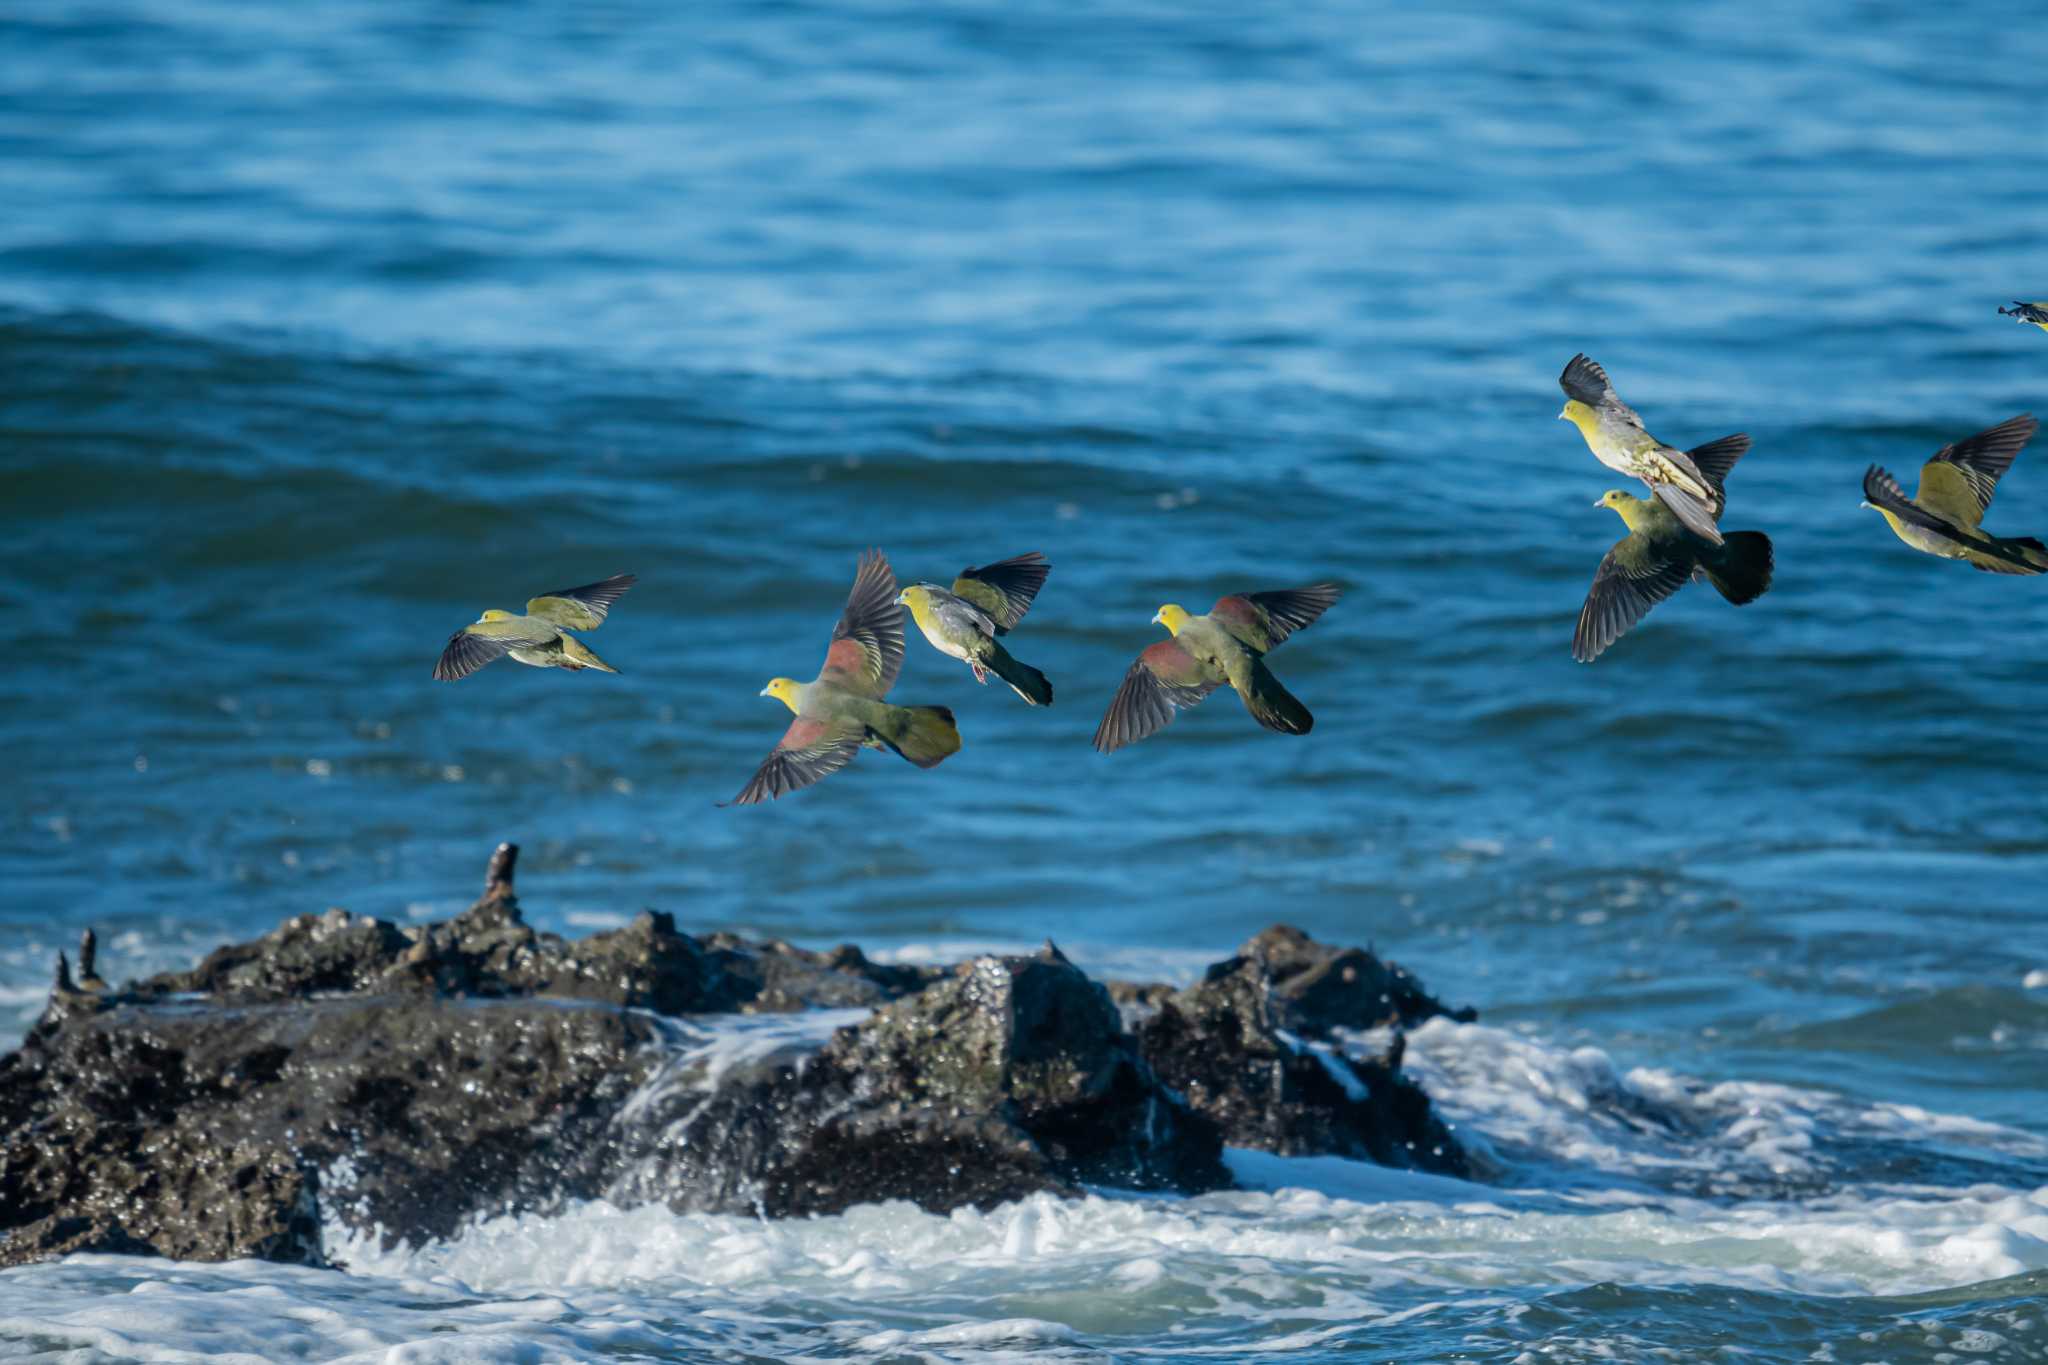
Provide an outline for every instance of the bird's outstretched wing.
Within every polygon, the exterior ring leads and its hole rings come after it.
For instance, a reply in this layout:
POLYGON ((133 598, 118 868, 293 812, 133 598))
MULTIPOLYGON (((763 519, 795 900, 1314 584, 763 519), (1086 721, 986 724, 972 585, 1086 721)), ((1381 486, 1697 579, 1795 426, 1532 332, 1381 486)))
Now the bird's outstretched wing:
MULTIPOLYGON (((1736 463, 1752 446, 1751 438, 1745 433, 1737 433, 1695 447, 1685 452, 1697 470, 1717 490, 1721 489, 1736 463)), ((1716 513, 1723 509, 1716 507, 1716 513)))
POLYGON ((2009 310, 2001 306, 1997 310, 1999 314, 2011 316, 2021 323, 2030 323, 2048 330, 2048 302, 2028 302, 2015 300, 2013 308, 2009 310))
POLYGON ((451 636, 433 671, 434 679, 452 681, 466 677, 518 647, 539 647, 559 637, 551 625, 520 618, 510 620, 478 622, 465 627, 451 636))
POLYGON ((599 582, 549 593, 531 599, 527 604, 528 615, 568 629, 583 631, 593 630, 602 624, 612 604, 638 581, 633 574, 620 574, 599 582))
POLYGON ((1047 578, 1050 566, 1042 553, 1033 551, 988 565, 963 569, 952 585, 952 592, 986 613, 995 625, 997 635, 1005 634, 1021 621, 1047 578))
POLYGON ((466 628, 452 634, 434 668, 432 676, 436 680, 451 681, 463 679, 504 655, 511 647, 509 642, 474 635, 466 628))
POLYGON ((857 753, 862 743, 862 730, 853 722, 828 722, 798 716, 740 793, 725 805, 758 803, 809 786, 845 766, 857 753))
POLYGON ((1632 532, 1614 545, 1601 562, 1580 612, 1571 653, 1578 662, 1590 663, 1631 628, 1656 605, 1670 596, 1687 582, 1697 561, 1696 555, 1673 555, 1646 537, 1632 532))
POLYGON ((1560 376, 1559 384, 1567 396, 1605 413, 1615 416, 1640 430, 1644 426, 1639 416, 1618 398, 1603 367, 1580 352, 1570 360, 1560 376))
POLYGON ((1127 673, 1099 725, 1093 746, 1104 754, 1152 735, 1170 722, 1176 709, 1198 704, 1224 683, 1170 638, 1159 642, 1142 651, 1127 673))
POLYGON ((1924 465, 1916 501, 1925 508, 1965 529, 1976 529, 1995 492, 1995 486, 2036 431, 2039 423, 2029 415, 2023 414, 1940 450, 1924 465))
POLYGON ((898 591, 895 578, 885 556, 872 548, 861 557, 856 578, 818 679, 830 681, 862 697, 878 699, 888 692, 900 670, 905 644, 902 607, 895 602, 898 591))
POLYGON ((1208 614, 1224 626, 1227 632, 1250 648, 1265 654, 1295 633, 1316 621, 1341 595, 1342 588, 1326 582, 1299 588, 1230 595, 1218 600, 1208 614))

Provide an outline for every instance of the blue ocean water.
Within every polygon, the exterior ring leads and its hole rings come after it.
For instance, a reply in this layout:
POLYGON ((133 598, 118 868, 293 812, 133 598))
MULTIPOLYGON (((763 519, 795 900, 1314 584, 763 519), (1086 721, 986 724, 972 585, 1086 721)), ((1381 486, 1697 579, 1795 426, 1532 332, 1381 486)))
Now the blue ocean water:
MULTIPOLYGON (((1417 1049, 1501 1149, 1518 1187, 1637 1187, 1644 1163, 1742 1161, 1759 1123, 1779 1146, 1720 1204, 1600 1242, 1604 1202, 1507 1209, 1515 1252, 1317 1172, 1253 1204, 1149 1210, 1251 1281, 1208 1281, 1166 1252, 1116 1253, 1137 1290, 1244 1306, 1195 1352, 1556 1360, 1739 1340, 1775 1359, 2048 1356, 2039 1296, 2048 1266, 2047 598, 2041 585, 1914 556, 1857 502, 1868 463, 1910 476, 1938 446, 2048 401, 2048 338, 1991 310, 2048 291, 2040 82, 2048 32, 2028 6, 1708 5, 1637 14, 1541 6, 1094 7, 507 3, 485 7, 17 0, 0 12, 0 592, 14 643, 0 686, 0 999, 14 1028, 39 1013, 56 950, 96 925, 109 977, 150 972, 329 904, 407 921, 466 905, 495 841, 521 842, 524 903, 542 927, 580 934, 658 906, 683 924, 943 957, 1052 936, 1082 963, 1186 975, 1275 919, 1392 954, 1488 1025, 1417 1049), (913 640, 895 699, 954 707, 966 746, 929 773, 881 754, 772 807, 722 810, 787 724, 764 681, 814 671, 864 546, 912 581, 1035 548, 1055 567, 1013 650, 1052 677, 1057 704, 1036 712, 913 640), (1557 414, 1556 372, 1579 349, 1676 445, 1749 431, 1726 522, 1775 538, 1776 586, 1750 608, 1686 590, 1590 667, 1568 657, 1578 602, 1620 523, 1593 500, 1615 483, 1557 414), (1262 732, 1224 695, 1109 758, 1087 741, 1159 605, 1325 578, 1347 596, 1271 661, 1318 721, 1300 741, 1262 732), (642 577, 592 642, 620 677, 496 667, 452 687, 427 677, 447 633, 487 608, 624 570, 642 577), (1699 1149, 1624 1158, 1563 1121, 1600 1109, 1585 1068, 1638 1095, 1688 1096, 1699 1149), (1420 1268, 1380 1297, 1306 1256, 1323 1233, 1477 1267, 1439 1294, 1420 1268), (1297 1218, 1298 1243, 1232 1240, 1297 1218)), ((973 1220, 814 1228, 855 1267, 820 1288, 790 1271, 840 1253, 776 1243, 757 1263, 790 1320, 718 1341, 765 1358, 1059 1352, 1181 1358, 1171 1312, 1110 1314, 1089 1300, 1128 1208, 1013 1210, 987 1235, 1012 1252, 936 1308, 858 1258, 899 1254, 916 1289, 973 1220), (1089 1250, 1053 1257, 1033 1229, 1066 1219, 1089 1250)), ((159 1292, 384 1304, 390 1345, 432 1275, 508 1305, 541 1284, 573 1325, 542 1351, 692 1356, 703 1321, 756 1292, 606 1258, 603 1237, 642 1211, 428 1251, 375 1277, 157 1267, 159 1292), (595 1286, 644 1317, 673 1293, 691 1308, 621 1348, 564 1286, 595 1286), (567 1269, 505 1247, 587 1235, 596 1249, 567 1269)), ((0 1277, 0 1339, 90 1345, 19 1315, 72 1282, 87 1303, 133 1263, 91 1259, 0 1277)), ((1986 520, 2008 534, 2048 534, 2048 448, 2022 454, 1986 520)), ((111 1353, 200 1350, 177 1314, 111 1353)), ((431 1329, 496 1349, 460 1314, 431 1329)), ((314 1334, 307 1359, 371 1348, 314 1334)))

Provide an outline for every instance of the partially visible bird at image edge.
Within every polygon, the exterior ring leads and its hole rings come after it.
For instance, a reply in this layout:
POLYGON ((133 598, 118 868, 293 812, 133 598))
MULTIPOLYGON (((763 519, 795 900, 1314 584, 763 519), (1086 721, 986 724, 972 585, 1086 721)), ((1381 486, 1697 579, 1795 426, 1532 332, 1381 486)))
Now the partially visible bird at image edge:
POLYGON ((2007 309, 2002 306, 1997 309, 1999 314, 2013 317, 2018 323, 2038 325, 2043 331, 2048 331, 2048 301, 2027 302, 2016 300, 2012 309, 2007 309))
POLYGON ((1873 463, 1863 477, 1864 505, 1880 512, 1900 540, 1923 553, 1947 559, 1961 559, 1986 572, 2032 576, 2048 572, 2048 546, 2035 537, 1998 537, 1982 531, 1981 522, 2000 480, 2039 427, 2031 415, 2023 414, 1942 449, 1923 465, 1918 493, 1909 499, 1892 474, 1873 463))

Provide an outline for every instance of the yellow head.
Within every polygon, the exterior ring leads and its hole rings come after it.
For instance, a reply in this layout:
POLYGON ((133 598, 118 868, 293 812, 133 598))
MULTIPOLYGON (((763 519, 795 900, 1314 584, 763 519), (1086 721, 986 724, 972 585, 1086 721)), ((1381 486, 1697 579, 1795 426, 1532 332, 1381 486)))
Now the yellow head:
POLYGON ((1177 604, 1170 603, 1161 606, 1151 620, 1166 627, 1170 633, 1177 636, 1184 625, 1191 618, 1191 614, 1177 604))
POLYGON ((1632 530, 1636 528, 1648 502, 1619 489, 1609 489, 1593 506, 1613 509, 1632 530))
POLYGON ((479 619, 479 623, 486 623, 513 619, 513 613, 502 609, 490 609, 483 612, 479 619))
POLYGON ((785 677, 777 677, 770 680, 758 695, 771 696, 783 702, 793 712, 798 711, 800 707, 800 690, 803 685, 796 680, 785 677))
POLYGON ((1570 399, 1563 407, 1558 415, 1558 420, 1570 420, 1584 433, 1590 433, 1598 424, 1598 415, 1593 408, 1578 399, 1570 399))

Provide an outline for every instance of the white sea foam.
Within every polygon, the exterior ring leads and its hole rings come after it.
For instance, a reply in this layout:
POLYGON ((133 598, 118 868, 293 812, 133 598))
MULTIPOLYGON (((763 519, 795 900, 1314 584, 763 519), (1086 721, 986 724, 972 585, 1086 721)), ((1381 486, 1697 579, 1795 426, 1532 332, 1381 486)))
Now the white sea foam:
POLYGON ((651 1079, 627 1102, 620 1117, 629 1120, 679 1092, 709 1092, 732 1070, 779 1060, 798 1062, 822 1048, 839 1028, 860 1024, 871 1012, 863 1007, 768 1014, 686 1018, 650 1014, 670 1051, 651 1079))
MULTIPOLYGON (((1860 1103, 1820 1091, 1763 1082, 1705 1082, 1655 1067, 1621 1071, 1597 1048, 1562 1049, 1501 1029, 1438 1018, 1409 1033, 1405 1066, 1435 1100, 1489 1176, 1503 1181, 1532 1180, 1559 1189, 1660 1191, 1733 1197, 1819 1195, 1856 1175, 1843 1156, 1845 1140, 1880 1138, 1931 1154, 1942 1149, 2048 1162, 2048 1141, 2018 1130, 1905 1105, 1860 1103)), ((1345 1036, 1348 1050, 1375 1056, 1385 1041, 1375 1033, 1345 1036)))

